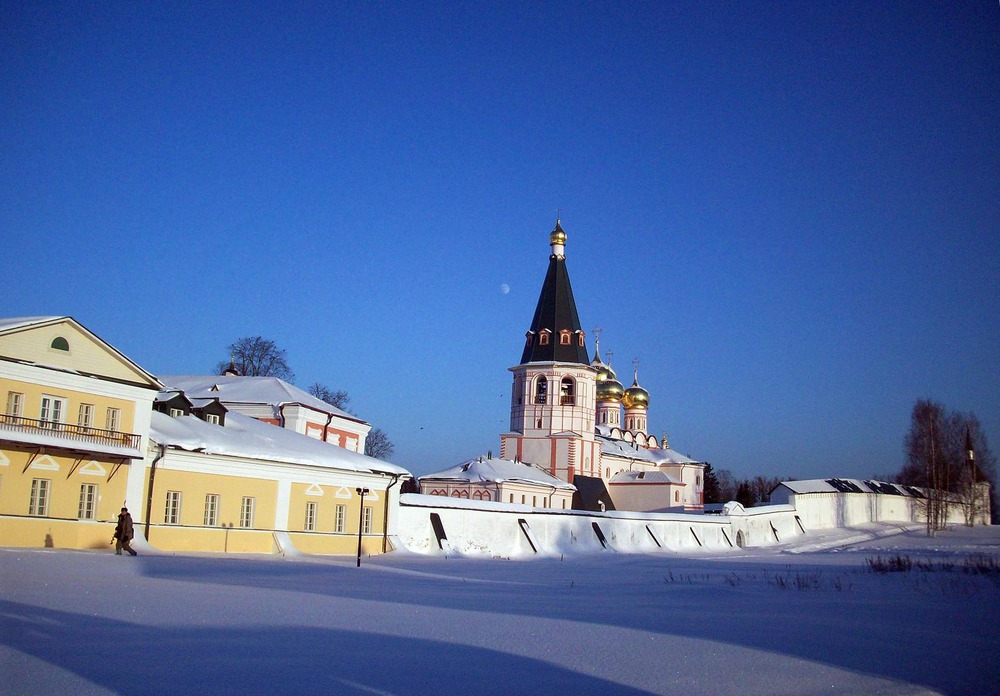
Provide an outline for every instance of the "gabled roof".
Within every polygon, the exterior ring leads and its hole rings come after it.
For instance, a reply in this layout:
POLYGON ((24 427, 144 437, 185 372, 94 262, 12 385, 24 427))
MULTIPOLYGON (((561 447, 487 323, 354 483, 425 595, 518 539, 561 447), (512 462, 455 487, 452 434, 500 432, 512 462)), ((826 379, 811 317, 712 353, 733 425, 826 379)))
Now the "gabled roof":
POLYGON ((170 417, 156 411, 152 413, 150 439, 159 444, 179 449, 268 461, 297 464, 353 471, 395 474, 410 474, 407 470, 384 461, 337 447, 296 432, 260 421, 236 412, 230 412, 226 417, 226 426, 221 426, 207 423, 193 416, 170 417))
MULTIPOLYGON (((580 345, 579 337, 583 335, 564 256, 552 254, 536 308, 530 327, 531 337, 530 343, 526 342, 521 359, 521 364, 536 362, 564 362, 590 364, 585 345, 580 345), (562 345, 559 339, 560 333, 563 329, 571 332, 570 345, 562 345), (544 330, 552 332, 546 345, 541 344, 537 336, 544 330)), ((557 222, 556 231, 562 232, 557 222)))
POLYGON ((163 386, 158 379, 70 316, 38 316, 36 317, 0 318, 0 345, 3 351, 0 355, 4 359, 104 380, 159 390, 163 386), (72 350, 48 350, 51 339, 56 336, 62 338, 64 346, 72 343, 72 350))
POLYGON ((295 386, 275 377, 231 376, 216 375, 196 376, 165 376, 160 379, 171 388, 182 390, 189 399, 217 399, 224 404, 253 404, 270 405, 277 408, 285 404, 299 404, 318 411, 354 421, 364 423, 365 421, 311 395, 295 386))
POLYGON ((430 480, 475 483, 500 483, 506 481, 539 484, 560 489, 576 490, 574 486, 554 477, 533 465, 510 460, 481 457, 469 460, 451 468, 419 477, 420 481, 430 480))

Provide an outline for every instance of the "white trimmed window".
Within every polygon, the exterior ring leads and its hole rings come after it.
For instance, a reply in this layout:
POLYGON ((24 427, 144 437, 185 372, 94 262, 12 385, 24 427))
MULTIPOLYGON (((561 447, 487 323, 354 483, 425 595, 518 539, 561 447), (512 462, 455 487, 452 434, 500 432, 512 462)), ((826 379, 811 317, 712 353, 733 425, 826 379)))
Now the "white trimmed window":
POLYGON ((334 532, 343 533, 346 527, 346 506, 341 504, 336 506, 334 532))
POLYGON ((249 497, 243 496, 241 505, 240 526, 242 528, 253 528, 254 524, 255 501, 255 497, 249 497))
POLYGON ((53 427, 57 424, 62 424, 66 408, 66 400, 58 397, 44 395, 41 400, 40 420, 44 426, 53 427))
POLYGON ((23 407, 24 397, 23 393, 13 392, 8 392, 6 408, 6 414, 12 416, 21 416, 23 407))
POLYGON ((169 408, 169 416, 172 418, 179 418, 183 416, 185 412, 181 409, 175 408, 169 408))
POLYGON ((109 407, 106 414, 106 420, 105 429, 111 431, 117 431, 120 429, 121 415, 121 409, 109 407))
POLYGON ((205 418, 205 422, 216 425, 220 425, 220 416, 217 414, 206 414, 205 418))
POLYGON ((305 531, 316 531, 317 502, 306 502, 304 527, 305 531))
POLYGON ((182 494, 178 491, 167 491, 166 498, 165 511, 164 520, 165 524, 180 524, 182 494))
POLYGON ((96 518, 97 493, 98 489, 96 484, 85 483, 81 485, 78 513, 78 519, 91 520, 96 518))
POLYGON ((29 507, 29 515, 36 516, 47 516, 48 512, 49 501, 50 481, 46 479, 32 479, 29 507))
POLYGON ((363 513, 363 526, 362 530, 364 534, 372 534, 373 518, 373 508, 370 506, 365 506, 363 513))
POLYGON ((205 500, 205 506, 203 524, 210 527, 218 526, 219 498, 219 494, 207 494, 205 500))
POLYGON ((93 426, 94 406, 93 404, 81 403, 79 407, 78 418, 78 425, 85 428, 89 428, 93 426))

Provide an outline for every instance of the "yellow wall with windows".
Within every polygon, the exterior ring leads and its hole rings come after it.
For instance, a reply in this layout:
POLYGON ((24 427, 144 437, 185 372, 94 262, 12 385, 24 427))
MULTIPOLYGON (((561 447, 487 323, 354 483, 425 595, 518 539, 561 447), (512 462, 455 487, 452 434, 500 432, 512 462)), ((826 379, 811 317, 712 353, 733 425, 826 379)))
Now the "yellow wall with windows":
MULTIPOLYGON (((293 531, 307 531, 305 527, 306 515, 306 503, 317 502, 316 532, 336 532, 336 509, 339 504, 345 506, 344 532, 357 534, 360 517, 360 499, 354 487, 328 486, 315 486, 311 484, 293 483, 290 491, 288 530, 293 531), (345 490, 351 497, 338 497, 338 491, 343 496, 345 490), (322 491, 322 495, 315 495, 318 489, 322 491)), ((366 495, 365 507, 372 507, 372 534, 382 534, 384 527, 384 499, 385 491, 377 491, 378 500, 374 501, 366 495)))
MULTIPOLYGON (((166 504, 168 490, 181 492, 181 506, 179 526, 204 526, 205 503, 207 494, 219 495, 218 511, 219 526, 232 524, 234 528, 239 528, 243 496, 255 498, 253 528, 270 530, 274 528, 277 493, 277 482, 272 480, 173 470, 166 468, 158 468, 154 478, 154 492, 150 519, 152 523, 160 524, 165 523, 166 504)), ((146 484, 148 497, 148 477, 146 484)))
MULTIPOLYGON (((74 548, 98 548, 106 546, 112 535, 119 511, 124 502, 129 465, 118 466, 117 462, 99 458, 83 458, 78 460, 69 455, 49 454, 35 456, 30 467, 31 452, 8 447, 0 450, 0 545, 8 546, 74 548), (29 515, 33 479, 48 480, 47 510, 45 516, 29 515), (81 491, 83 483, 97 486, 93 520, 79 520, 81 491)), ((134 508, 140 501, 128 501, 134 508)))
POLYGON ((81 403, 94 405, 91 427, 98 429, 105 429, 108 408, 116 408, 120 410, 119 432, 133 432, 135 404, 133 400, 115 398, 59 387, 46 386, 9 379, 0 378, 0 407, 6 412, 10 392, 22 394, 21 417, 38 420, 41 415, 42 395, 66 399, 66 409, 60 422, 77 425, 81 403))
MULTIPOLYGON (((297 550, 305 553, 326 554, 356 554, 360 517, 359 498, 353 487, 294 483, 289 485, 287 532, 284 520, 275 520, 281 491, 277 480, 213 473, 184 471, 170 468, 168 455, 156 470, 149 536, 150 545, 162 550, 244 553, 274 553, 278 548, 274 533, 287 534, 297 550), (182 493, 179 524, 166 524, 165 517, 168 490, 182 493), (254 529, 239 528, 243 496, 255 497, 254 529), (218 518, 216 527, 205 527, 205 504, 208 493, 218 495, 218 518), (316 502, 316 531, 305 531, 307 502, 316 502), (344 532, 335 532, 336 509, 339 504, 345 507, 344 532), (349 490, 351 498, 337 496, 349 490)), ((370 502, 366 496, 365 507, 372 510, 371 531, 363 536, 363 554, 381 553, 384 524, 384 491, 378 491, 379 500, 370 502)), ((143 532, 146 525, 137 523, 137 532, 143 532)))

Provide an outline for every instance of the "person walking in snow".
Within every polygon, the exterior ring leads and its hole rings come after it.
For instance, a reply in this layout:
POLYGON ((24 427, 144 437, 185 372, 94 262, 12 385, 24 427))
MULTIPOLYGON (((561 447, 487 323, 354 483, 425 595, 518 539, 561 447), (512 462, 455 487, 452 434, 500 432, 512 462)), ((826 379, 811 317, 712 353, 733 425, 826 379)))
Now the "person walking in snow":
POLYGON ((116 544, 116 555, 122 555, 122 549, 125 549, 131 556, 136 556, 137 552, 131 548, 130 542, 134 535, 133 522, 131 516, 126 507, 122 507, 118 519, 117 525, 114 533, 113 540, 116 544))

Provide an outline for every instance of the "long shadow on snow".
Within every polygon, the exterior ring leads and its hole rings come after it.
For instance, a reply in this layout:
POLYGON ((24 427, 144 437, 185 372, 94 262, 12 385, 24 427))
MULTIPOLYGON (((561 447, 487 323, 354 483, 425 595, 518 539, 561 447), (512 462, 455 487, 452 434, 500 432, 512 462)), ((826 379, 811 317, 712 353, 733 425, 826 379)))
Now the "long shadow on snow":
MULTIPOLYGON (((453 609, 572 620, 710 640, 807 659, 860 673, 888 678, 950 692, 981 688, 991 691, 1000 675, 1000 667, 990 658, 996 634, 996 590, 979 597, 921 595, 899 585, 898 600, 886 601, 887 592, 777 589, 764 583, 730 586, 724 580, 724 571, 715 562, 683 557, 610 557, 607 579, 598 586, 574 582, 574 574, 592 581, 593 568, 578 569, 575 561, 542 560, 516 563, 514 575, 524 582, 489 581, 491 564, 512 562, 402 558, 383 567, 376 564, 359 569, 339 562, 294 562, 233 558, 202 563, 200 558, 144 556, 143 570, 149 577, 314 593, 327 596, 384 602, 401 602, 453 609), (663 575, 680 563, 688 577, 713 576, 706 582, 668 582, 663 575), (941 655, 947 655, 949 669, 940 669, 941 655), (357 573, 365 573, 365 583, 358 583, 357 573), (917 636, 918 640, 903 641, 900 636, 917 636), (964 675, 958 684, 954 675, 964 675)), ((856 568, 798 565, 791 572, 824 576, 857 574, 856 568)), ((781 574, 780 567, 746 565, 738 573, 749 576, 781 574)), ((880 578, 879 582, 900 584, 903 578, 880 578)))
MULTIPOLYGON (((203 693, 271 694, 275 693, 392 694, 437 693, 510 696, 520 694, 561 693, 638 696, 649 693, 557 667, 545 662, 489 650, 422 639, 402 638, 364 632, 281 626, 262 626, 250 629, 151 627, 0 600, 0 643, 69 671, 104 688, 119 693, 168 694, 203 693)), ((38 691, 32 674, 6 673, 4 690, 10 693, 33 693, 38 691)))

